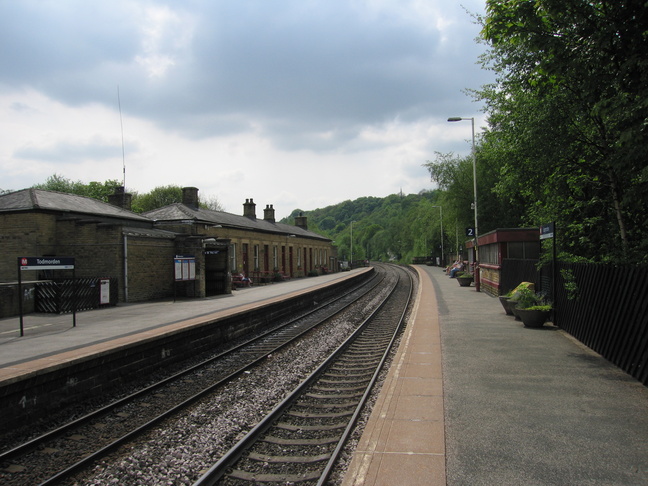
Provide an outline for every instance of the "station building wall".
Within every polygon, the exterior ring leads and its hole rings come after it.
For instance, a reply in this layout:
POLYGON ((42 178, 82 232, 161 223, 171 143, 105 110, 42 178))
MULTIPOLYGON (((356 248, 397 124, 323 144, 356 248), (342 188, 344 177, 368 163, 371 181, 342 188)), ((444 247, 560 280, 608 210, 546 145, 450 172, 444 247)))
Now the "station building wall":
MULTIPOLYGON (((174 295, 174 257, 176 253, 175 240, 132 236, 126 236, 128 284, 127 295, 128 302, 138 302, 163 298, 174 295)), ((120 279, 122 296, 124 295, 123 283, 124 279, 120 279)), ((186 294, 182 288, 181 295, 186 294)))

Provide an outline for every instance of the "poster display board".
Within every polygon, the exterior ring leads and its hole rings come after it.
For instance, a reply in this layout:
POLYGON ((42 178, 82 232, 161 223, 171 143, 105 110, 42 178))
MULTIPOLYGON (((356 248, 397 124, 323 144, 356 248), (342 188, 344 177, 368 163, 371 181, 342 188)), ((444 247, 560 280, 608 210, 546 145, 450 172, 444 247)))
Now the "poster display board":
POLYGON ((196 279, 196 260, 194 256, 186 256, 176 255, 174 258, 174 267, 175 281, 187 281, 196 279))

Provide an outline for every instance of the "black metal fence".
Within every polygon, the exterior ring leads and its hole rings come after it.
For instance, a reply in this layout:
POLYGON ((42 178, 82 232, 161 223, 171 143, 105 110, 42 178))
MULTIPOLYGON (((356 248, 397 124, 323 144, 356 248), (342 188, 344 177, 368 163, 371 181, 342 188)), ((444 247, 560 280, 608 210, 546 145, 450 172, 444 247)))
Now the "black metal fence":
POLYGON ((75 280, 54 280, 36 284, 35 309, 38 312, 63 314, 73 312, 74 308, 78 311, 94 309, 107 306, 116 305, 118 300, 118 278, 109 278, 109 304, 101 304, 100 296, 101 288, 100 281, 105 278, 79 278, 75 280))
MULTIPOLYGON (((594 264, 578 264, 558 263, 554 303, 555 323, 577 339, 644 384, 648 386, 648 267, 594 264)), ((536 288, 551 296, 551 267, 537 268, 538 261, 503 260, 500 287, 503 294, 523 281, 535 282, 536 288)))

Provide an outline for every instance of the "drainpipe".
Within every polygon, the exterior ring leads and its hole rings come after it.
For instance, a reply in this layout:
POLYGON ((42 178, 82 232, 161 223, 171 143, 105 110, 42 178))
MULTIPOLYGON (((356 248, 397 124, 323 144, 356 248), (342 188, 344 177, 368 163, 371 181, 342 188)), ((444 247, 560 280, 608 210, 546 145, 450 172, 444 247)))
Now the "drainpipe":
POLYGON ((124 265, 123 273, 124 275, 124 280, 123 284, 124 292, 124 301, 128 303, 128 261, 127 240, 127 236, 123 234, 123 251, 124 259, 123 257, 124 265))

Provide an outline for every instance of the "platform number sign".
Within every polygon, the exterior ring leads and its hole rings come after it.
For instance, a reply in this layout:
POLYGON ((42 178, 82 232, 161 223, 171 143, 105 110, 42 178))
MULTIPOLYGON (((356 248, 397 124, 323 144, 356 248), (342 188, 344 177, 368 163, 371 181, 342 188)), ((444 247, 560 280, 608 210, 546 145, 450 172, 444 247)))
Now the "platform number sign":
POLYGON ((469 237, 475 237, 475 228, 471 227, 467 227, 469 228, 466 228, 466 236, 469 237))

